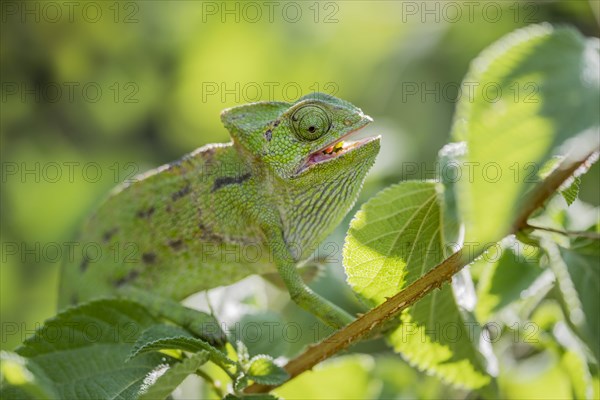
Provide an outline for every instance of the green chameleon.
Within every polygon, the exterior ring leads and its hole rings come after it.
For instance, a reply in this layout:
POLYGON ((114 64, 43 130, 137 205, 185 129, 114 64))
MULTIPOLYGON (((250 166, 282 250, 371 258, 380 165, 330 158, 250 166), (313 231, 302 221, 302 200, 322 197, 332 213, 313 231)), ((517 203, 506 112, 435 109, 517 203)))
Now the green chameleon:
POLYGON ((162 166, 116 188, 83 226, 79 240, 89 250, 64 264, 59 299, 60 308, 99 297, 119 295, 145 304, 150 311, 187 327, 213 342, 223 339, 218 331, 207 332, 201 325, 213 317, 180 306, 178 302, 193 293, 232 283, 252 274, 267 274, 278 271, 294 302, 337 329, 353 320, 349 314, 316 294, 304 282, 297 269, 339 223, 355 202, 365 177, 379 151, 380 137, 373 137, 356 141, 345 141, 346 137, 368 124, 372 119, 350 103, 321 92, 301 97, 296 103, 276 102, 258 102, 224 110, 220 117, 231 135, 233 142, 202 147, 173 163, 162 166))

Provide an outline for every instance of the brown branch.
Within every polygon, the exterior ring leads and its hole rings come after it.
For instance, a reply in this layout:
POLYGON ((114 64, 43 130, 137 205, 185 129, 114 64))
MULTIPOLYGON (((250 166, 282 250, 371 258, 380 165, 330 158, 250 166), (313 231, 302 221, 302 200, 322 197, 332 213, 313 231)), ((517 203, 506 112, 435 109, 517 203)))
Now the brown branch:
MULTIPOLYGON (((288 373, 291 379, 306 371, 311 369, 317 364, 343 350, 368 335, 373 331, 381 328, 386 322, 395 317, 403 310, 416 302, 446 282, 451 280, 452 276, 476 258, 480 253, 467 254, 459 250, 401 291, 378 306, 372 309, 319 343, 308 347, 305 352, 287 363, 284 368, 288 373)), ((515 233, 527 226, 527 219, 538 208, 584 163, 594 154, 590 153, 587 157, 566 166, 562 164, 555 170, 534 190, 513 224, 510 233, 515 233)), ((246 389, 245 393, 265 393, 277 387, 254 384, 246 389)))
MULTIPOLYGON (((317 345, 309 346, 306 351, 296 358, 292 360, 284 367, 291 379, 326 359, 350 346, 397 315, 401 310, 411 305, 435 288, 440 286, 445 281, 451 279, 452 275, 462 267, 461 252, 457 252, 400 292, 383 303, 364 314, 345 327, 335 332, 317 345)), ((273 386, 259 385, 254 384, 246 389, 246 393, 263 393, 271 390, 273 386)))
POLYGON ((527 220, 534 211, 543 205, 546 200, 568 179, 572 176, 575 171, 589 160, 594 158, 594 153, 599 150, 595 150, 582 159, 565 166, 563 162, 540 184, 532 194, 513 223, 512 234, 527 226, 527 220))

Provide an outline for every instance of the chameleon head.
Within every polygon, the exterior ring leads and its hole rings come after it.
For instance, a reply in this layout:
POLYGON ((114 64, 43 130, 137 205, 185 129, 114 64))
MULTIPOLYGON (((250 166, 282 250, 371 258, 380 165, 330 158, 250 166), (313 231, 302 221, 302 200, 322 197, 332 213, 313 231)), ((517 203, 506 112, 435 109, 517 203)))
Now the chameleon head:
POLYGON ((221 116, 223 123, 230 132, 235 143, 256 157, 274 173, 281 178, 294 180, 308 177, 325 176, 331 177, 349 172, 353 169, 364 167, 365 171, 372 165, 379 150, 380 137, 371 137, 351 142, 348 137, 370 123, 372 119, 350 103, 324 93, 314 93, 301 98, 293 104, 282 102, 259 102, 224 110, 221 116))

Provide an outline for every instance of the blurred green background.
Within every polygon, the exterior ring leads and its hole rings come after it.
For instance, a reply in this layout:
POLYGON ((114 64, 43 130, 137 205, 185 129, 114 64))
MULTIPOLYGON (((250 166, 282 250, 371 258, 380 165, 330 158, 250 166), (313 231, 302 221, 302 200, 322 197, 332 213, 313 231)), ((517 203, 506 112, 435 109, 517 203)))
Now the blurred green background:
MULTIPOLYGON (((383 187, 404 179, 432 179, 437 151, 447 142, 459 86, 471 60, 484 48, 513 29, 541 21, 572 25, 588 36, 598 36, 598 1, 500 2, 409 2, 377 1, 297 2, 205 2, 183 1, 106 2, 3 2, 0 49, 2 92, 0 120, 2 168, 1 213, 2 265, 0 269, 1 285, 2 349, 13 349, 42 322, 54 314, 59 267, 83 218, 112 187, 135 174, 173 160, 207 143, 228 141, 228 135, 219 120, 219 112, 227 107, 259 100, 293 100, 308 92, 321 91, 349 100, 375 119, 368 132, 382 134, 383 149, 360 198, 359 205, 383 187)), ((404 393, 408 396, 435 396, 438 385, 422 386, 423 394, 409 391, 415 380, 436 381, 412 371, 396 356, 389 356, 381 343, 373 342, 360 348, 380 361, 357 357, 349 367, 379 374, 379 393, 404 393), (392 380, 387 364, 413 379, 392 380)), ((325 275, 314 285, 318 291, 355 311, 360 309, 349 290, 342 290, 341 245, 348 221, 335 232, 330 242, 337 243, 336 258, 325 275)), ((238 303, 256 311, 259 319, 280 318, 263 310, 286 301, 285 295, 252 282, 258 290, 238 303)), ((599 205, 597 165, 584 179, 580 198, 589 203, 599 205)), ((317 323, 292 305, 279 306, 285 318, 307 324, 317 323)), ((315 338, 311 337, 280 350, 281 355, 290 355, 315 338)), ((561 379, 558 367, 549 367, 545 372, 561 379)))

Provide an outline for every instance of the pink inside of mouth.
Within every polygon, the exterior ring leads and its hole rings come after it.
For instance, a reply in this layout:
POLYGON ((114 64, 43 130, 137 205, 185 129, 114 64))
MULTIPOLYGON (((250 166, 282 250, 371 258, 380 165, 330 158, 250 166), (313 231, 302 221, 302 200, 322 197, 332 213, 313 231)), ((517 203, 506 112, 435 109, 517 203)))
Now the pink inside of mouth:
POLYGON ((300 171, 305 169, 310 166, 315 164, 322 163, 340 156, 352 150, 360 147, 368 142, 376 138, 374 137, 369 137, 352 141, 343 140, 358 131, 358 129, 348 133, 337 139, 337 141, 330 144, 326 147, 316 151, 308 156, 300 171))
POLYGON ((310 155, 310 156, 307 162, 311 164, 320 162, 337 157, 339 155, 344 153, 347 149, 349 144, 354 142, 348 142, 340 141, 322 150, 320 150, 310 155))
POLYGON ((346 141, 340 140, 334 144, 326 148, 311 154, 308 159, 306 165, 314 164, 326 161, 337 157, 349 151, 350 150, 360 146, 368 141, 370 138, 354 141, 346 141))

